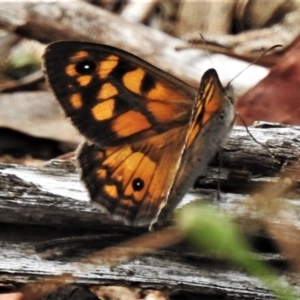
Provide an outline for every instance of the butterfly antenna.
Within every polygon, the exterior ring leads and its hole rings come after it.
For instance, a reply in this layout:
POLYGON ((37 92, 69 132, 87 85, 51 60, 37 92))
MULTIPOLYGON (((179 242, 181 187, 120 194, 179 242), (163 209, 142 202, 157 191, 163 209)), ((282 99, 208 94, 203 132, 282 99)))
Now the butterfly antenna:
POLYGON ((237 113, 236 115, 239 116, 240 120, 241 120, 247 132, 252 139, 258 144, 267 150, 267 151, 270 155, 271 157, 276 159, 275 155, 273 154, 267 146, 257 140, 252 134, 249 130, 248 125, 247 127, 246 123, 240 114, 237 113))
POLYGON ((214 66, 213 61, 212 61, 210 52, 208 50, 207 44, 203 35, 201 34, 203 33, 199 33, 202 41, 205 47, 204 46, 205 53, 206 51, 207 56, 209 59, 213 68, 214 68, 214 66))
POLYGON ((241 71, 228 82, 226 87, 230 86, 232 82, 233 81, 242 73, 264 56, 269 52, 277 48, 282 47, 284 46, 277 44, 279 45, 275 45, 266 50, 251 63, 245 68, 241 71))

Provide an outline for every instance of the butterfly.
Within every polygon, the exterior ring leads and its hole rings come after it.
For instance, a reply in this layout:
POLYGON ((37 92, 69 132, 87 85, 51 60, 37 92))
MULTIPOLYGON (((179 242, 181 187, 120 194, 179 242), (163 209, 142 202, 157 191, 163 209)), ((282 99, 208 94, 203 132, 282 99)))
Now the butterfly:
POLYGON ((191 86, 135 56, 119 49, 105 45, 85 42, 61 41, 48 45, 44 55, 44 66, 48 81, 57 99, 64 111, 86 140, 79 148, 77 158, 82 179, 88 190, 92 203, 115 219, 132 226, 150 226, 155 223, 162 224, 170 218, 175 208, 217 151, 227 138, 232 127, 234 118, 233 100, 228 90, 223 88, 215 69, 209 69, 203 75, 198 91, 191 86))

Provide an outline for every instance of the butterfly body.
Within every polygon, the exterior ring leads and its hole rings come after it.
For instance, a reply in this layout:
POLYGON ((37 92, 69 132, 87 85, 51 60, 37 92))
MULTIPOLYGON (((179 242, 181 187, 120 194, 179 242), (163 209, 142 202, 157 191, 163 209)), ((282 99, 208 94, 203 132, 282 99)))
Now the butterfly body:
POLYGON ((232 100, 228 98, 215 70, 211 69, 204 74, 198 92, 187 84, 128 53, 112 47, 98 44, 79 42, 57 42, 48 46, 45 55, 45 65, 49 83, 66 114, 87 139, 78 152, 78 160, 81 171, 81 177, 87 186, 92 202, 116 219, 128 224, 139 226, 165 222, 173 210, 226 138, 232 126, 233 116, 232 100))

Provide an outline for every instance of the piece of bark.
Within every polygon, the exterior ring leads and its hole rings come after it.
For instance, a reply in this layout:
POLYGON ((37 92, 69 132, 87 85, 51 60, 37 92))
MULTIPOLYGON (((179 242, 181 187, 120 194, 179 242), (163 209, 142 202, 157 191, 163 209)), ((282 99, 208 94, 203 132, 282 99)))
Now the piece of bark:
POLYGON ((24 289, 23 294, 23 298, 20 300, 98 300, 99 298, 87 288, 74 285, 57 286, 48 283, 48 287, 46 285, 42 286, 42 285, 32 287, 31 291, 28 287, 24 289))
MULTIPOLYGON (((201 296, 213 296, 222 299, 255 299, 259 298, 270 299, 275 299, 257 280, 250 277, 220 261, 215 261, 206 257, 196 256, 179 252, 167 250, 137 258, 133 260, 114 267, 110 267, 104 264, 96 266, 82 264, 80 269, 76 261, 88 255, 90 251, 81 251, 81 255, 66 256, 44 260, 34 249, 35 240, 21 227, 18 233, 23 236, 23 241, 19 242, 12 228, 4 227, 7 235, 2 235, 0 242, 1 247, 0 251, 1 255, 0 268, 1 272, 0 281, 12 281, 20 283, 31 282, 33 278, 44 278, 48 276, 59 275, 63 273, 72 274, 76 279, 76 284, 93 285, 113 285, 134 286, 138 288, 169 290, 171 295, 191 293, 201 296), (14 237, 14 241, 9 239, 9 235, 14 237)), ((37 235, 51 236, 46 230, 38 232, 35 228, 28 228, 32 236, 37 235)))
MULTIPOLYGON (((290 44, 296 39, 299 34, 300 12, 300 3, 296 0, 279 0, 270 2, 255 0, 247 0, 243 1, 233 0, 229 0, 235 7, 231 14, 232 20, 232 28, 235 32, 226 32, 229 34, 222 34, 215 35, 200 29, 194 31, 189 31, 185 37, 185 40, 189 40, 194 46, 200 49, 207 49, 212 52, 225 54, 225 55, 246 61, 270 68, 275 65, 282 55, 287 52, 290 44), (278 49, 260 57, 264 52, 275 45, 282 45, 283 49, 278 49), (205 45, 199 35, 201 31, 206 41, 205 45)), ((210 19, 214 18, 211 14, 210 19)))
MULTIPOLYGON (((73 1, 71 6, 69 2, 43 2, 29 1, 25 2, 21 1, 7 3, 0 11, 0 26, 6 29, 24 36, 47 43, 57 40, 78 40, 96 42, 100 42, 121 48, 135 54, 167 71, 173 71, 179 77, 186 77, 180 67, 174 66, 174 60, 179 65, 183 65, 188 62, 187 58, 181 53, 176 51, 175 47, 185 43, 158 31, 150 29, 144 26, 134 23, 127 22, 118 16, 89 4, 79 1, 73 1), (164 57, 163 61, 158 57, 164 57), (169 58, 169 62, 164 60, 169 58), (39 30, 42 26, 43 30, 39 30), (173 65, 171 68, 171 61, 173 65)), ((197 87, 197 81, 193 78, 200 78, 200 76, 195 76, 195 71, 186 81, 192 81, 197 87)))
POLYGON ((31 157, 37 159, 44 160, 49 160, 54 158, 76 150, 78 143, 64 143, 56 141, 52 139, 39 138, 35 137, 7 128, 0 127, 0 154, 2 158, 4 154, 5 155, 9 155, 18 159, 27 157, 31 157))
MULTIPOLYGON (((292 42, 300 32, 299 30, 300 18, 300 3, 296 0, 279 0, 270 2, 257 0, 247 0, 243 1, 233 0, 236 9, 232 13, 232 25, 233 33, 225 35, 216 35, 203 32, 205 39, 213 44, 217 44, 231 50, 236 54, 255 53, 258 55, 264 51, 277 44, 286 46, 292 42)), ((195 39, 199 39, 199 30, 190 34, 185 38, 195 39)), ((218 16, 210 16, 210 18, 218 18, 218 16)))
POLYGON ((199 33, 205 34, 216 35, 229 34, 231 30, 235 3, 236 2, 232 0, 228 0, 219 2, 215 1, 202 1, 204 0, 196 1, 185 0, 180 2, 178 13, 178 21, 176 24, 177 36, 183 37, 187 35, 192 32, 196 32, 199 38, 199 33), (212 19, 214 20, 212 23, 212 19))
MULTIPOLYGON (((222 299, 275 299, 272 295, 261 286, 258 281, 220 260, 210 259, 202 255, 192 254, 180 247, 145 255, 111 268, 105 265, 93 266, 81 262, 82 269, 78 269, 77 261, 91 253, 94 249, 76 248, 66 254, 58 254, 55 248, 52 256, 44 258, 42 253, 37 253, 35 245, 53 239, 81 235, 88 232, 102 236, 99 242, 99 247, 107 246, 139 234, 145 230, 125 226, 111 220, 89 204, 87 194, 79 180, 73 163, 55 161, 42 168, 29 168, 11 165, 0 165, 0 221, 2 222, 0 234, 0 281, 12 281, 16 283, 28 282, 32 278, 37 278, 69 272, 75 276, 76 282, 85 284, 134 285, 141 288, 166 289, 172 294, 196 293, 198 295, 208 295, 222 299)), ((253 141, 244 128, 235 127, 223 154, 223 164, 226 168, 221 174, 223 189, 236 192, 223 193, 220 208, 243 223, 248 224, 251 215, 243 204, 249 200, 244 194, 249 191, 249 186, 266 184, 276 180, 276 175, 298 159, 300 146, 300 128, 295 127, 269 128, 250 128, 251 132, 261 143, 268 145, 274 156, 273 158, 263 146, 258 145, 253 141), (235 183, 229 173, 241 169, 248 172, 248 184, 235 183)), ((203 186, 194 196, 186 195, 185 202, 202 195, 206 199, 213 199, 216 192, 203 186)), ((292 207, 295 212, 299 211, 299 192, 297 188, 290 199, 288 194, 284 202, 292 207)), ((216 178, 216 168, 211 166, 206 173, 209 187, 216 178)), ((281 258, 267 254, 262 259, 281 266, 283 262, 281 258)), ((300 228, 299 217, 292 222, 296 227, 300 228)), ((285 272, 285 280, 290 280, 292 275, 285 272)), ((299 287, 296 283, 295 288, 300 293, 299 287)), ((255 211, 251 211, 255 221, 255 211)), ((295 179, 298 183, 300 178, 295 179)))
MULTIPOLYGON (((134 54, 197 88, 202 74, 212 66, 207 54, 201 50, 192 49, 178 52, 176 48, 182 46, 189 46, 186 42, 145 26, 124 20, 118 16, 90 4, 78 1, 67 2, 63 1, 51 2, 21 1, 7 2, 0 10, 0 27, 23 36, 47 43, 59 40, 80 40, 108 44, 127 51, 134 54)), ((227 82, 242 69, 248 65, 232 59, 227 60, 223 57, 216 56, 212 58, 215 66, 219 66, 222 71, 219 72, 222 81, 227 82)), ((240 84, 241 76, 235 81, 235 85, 242 90, 251 86, 258 82, 260 78, 264 77, 266 73, 259 68, 255 70, 255 76, 247 76, 247 80, 240 84)))
POLYGON ((52 139, 65 142, 78 143, 83 140, 82 138, 70 122, 64 115, 57 101, 52 93, 44 91, 37 91, 35 92, 27 92, 5 93, 0 94, 0 127, 4 127, 37 137, 52 139))
POLYGON ((142 1, 136 0, 129 0, 131 1, 127 1, 126 5, 123 9, 121 13, 121 17, 129 21, 144 23, 154 10, 157 4, 158 0, 151 0, 140 2, 142 1))

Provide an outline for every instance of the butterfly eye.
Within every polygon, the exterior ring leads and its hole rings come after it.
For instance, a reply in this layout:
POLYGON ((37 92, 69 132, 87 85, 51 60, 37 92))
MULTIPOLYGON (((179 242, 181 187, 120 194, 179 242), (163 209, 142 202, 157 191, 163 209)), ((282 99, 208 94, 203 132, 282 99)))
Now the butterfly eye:
POLYGON ((225 118, 225 114, 224 113, 220 113, 219 118, 220 120, 224 120, 225 118))
POLYGON ((94 72, 97 67, 96 63, 92 60, 85 60, 77 63, 75 68, 77 72, 78 73, 82 75, 86 75, 91 74, 94 72))
POLYGON ((140 191, 142 190, 144 186, 144 182, 143 180, 139 178, 135 178, 132 182, 132 186, 134 191, 140 191))

